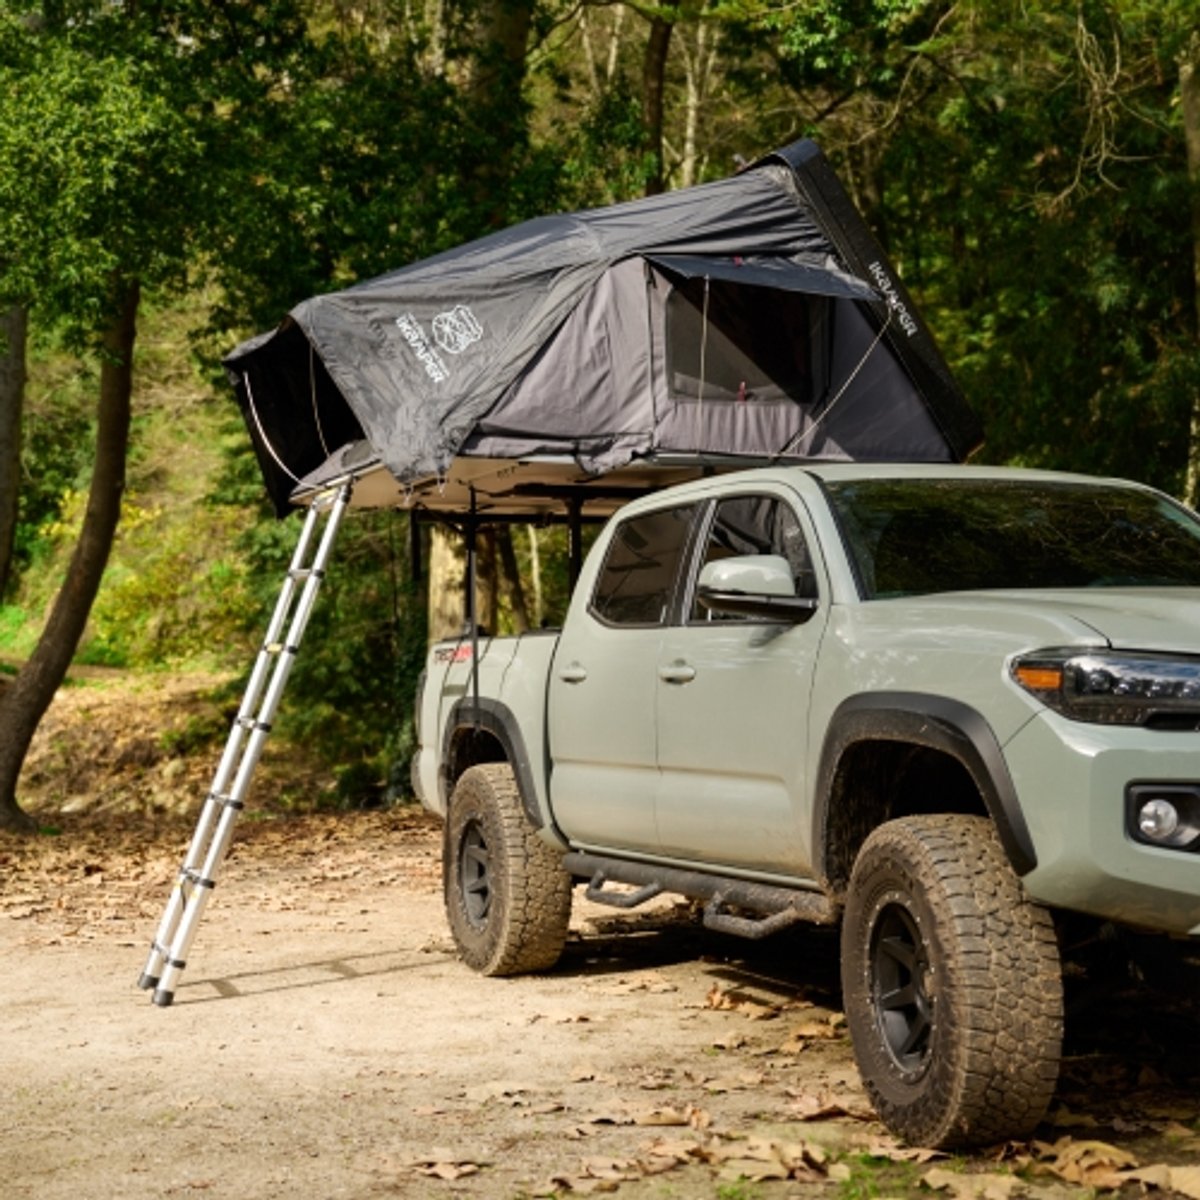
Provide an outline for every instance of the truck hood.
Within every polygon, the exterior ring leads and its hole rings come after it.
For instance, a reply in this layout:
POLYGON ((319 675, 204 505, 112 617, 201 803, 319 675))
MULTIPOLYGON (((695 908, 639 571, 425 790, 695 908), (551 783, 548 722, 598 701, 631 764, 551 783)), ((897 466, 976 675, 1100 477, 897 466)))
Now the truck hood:
POLYGON ((995 609, 1009 615, 1049 618, 1057 624, 1079 623, 1083 637, 1089 629, 1117 649, 1181 652, 1200 655, 1200 589, 1097 588, 1093 589, 1052 591, 1031 590, 966 593, 927 598, 933 605, 943 600, 958 609, 995 609))

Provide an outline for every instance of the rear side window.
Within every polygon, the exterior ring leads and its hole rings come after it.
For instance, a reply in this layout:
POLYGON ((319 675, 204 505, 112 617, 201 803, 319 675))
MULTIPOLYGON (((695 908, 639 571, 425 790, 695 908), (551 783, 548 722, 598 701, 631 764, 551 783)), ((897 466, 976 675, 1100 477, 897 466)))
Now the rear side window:
POLYGON ((667 618, 695 509, 691 505, 638 515, 619 524, 609 547, 592 598, 592 612, 609 624, 649 626, 663 624, 667 618))

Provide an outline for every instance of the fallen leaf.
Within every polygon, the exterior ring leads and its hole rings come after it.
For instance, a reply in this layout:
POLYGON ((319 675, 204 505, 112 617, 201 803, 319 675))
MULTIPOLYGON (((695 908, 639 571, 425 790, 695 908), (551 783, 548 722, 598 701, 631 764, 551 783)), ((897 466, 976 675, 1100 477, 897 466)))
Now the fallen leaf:
POLYGON ((787 1095, 791 1098, 787 1114, 793 1119, 807 1122, 841 1117, 864 1121, 874 1120, 876 1115, 864 1100, 827 1093, 819 1094, 789 1091, 787 1095))
POLYGON ((950 1191, 957 1200, 1008 1200, 1014 1190, 1023 1187, 1022 1181, 1016 1176, 1008 1174, 973 1174, 954 1171, 936 1166, 922 1177, 921 1183, 932 1189, 950 1191))
POLYGON ((636 1112, 633 1116, 633 1123, 640 1126, 689 1126, 689 1118, 686 1112, 670 1107, 661 1107, 636 1112))
POLYGON ((417 1168, 417 1173, 429 1177, 433 1177, 448 1181, 452 1181, 479 1173, 479 1167, 472 1163, 444 1163, 440 1162, 417 1168))
POLYGON ((781 1008, 779 1004, 761 1000, 746 992, 736 989, 725 989, 714 983, 705 997, 705 1007, 715 1010, 738 1012, 750 1019, 759 1020, 774 1019, 780 1015, 781 1008))
POLYGON ((734 1050, 739 1049, 747 1045, 747 1039, 744 1035, 736 1034, 723 1036, 713 1039, 711 1044, 713 1048, 720 1050, 734 1050))
POLYGON ((872 1157, 883 1158, 896 1162, 913 1162, 921 1164, 949 1157, 946 1152, 930 1148, 908 1146, 887 1138, 877 1138, 867 1142, 866 1153, 872 1157))
POLYGON ((1178 1193, 1192 1200, 1200 1200, 1200 1166, 1169 1166, 1165 1164, 1155 1164, 1150 1166, 1133 1170, 1117 1172, 1117 1177, 1120 1182, 1134 1181, 1139 1182, 1146 1186, 1178 1193))
POLYGON ((1113 1188, 1119 1186, 1118 1173, 1122 1169, 1138 1167, 1137 1159, 1126 1151, 1106 1143, 1093 1140, 1080 1140, 1064 1137, 1051 1145, 1039 1142, 1033 1144, 1037 1156, 1036 1169, 1054 1174, 1068 1182, 1096 1188, 1113 1188))
POLYGON ((530 1090, 525 1085, 508 1081, 498 1081, 472 1087, 464 1092, 465 1099, 475 1103, 485 1103, 489 1101, 504 1099, 512 1103, 524 1103, 522 1097, 530 1090))
POLYGON ((709 1147, 708 1153, 712 1161, 721 1164, 720 1177, 728 1182, 743 1178, 754 1182, 788 1179, 808 1180, 822 1177, 827 1156, 821 1147, 805 1142, 786 1142, 760 1137, 750 1137, 730 1143, 715 1143, 709 1147))
POLYGON ((1171 1186, 1172 1190, 1179 1192, 1193 1200, 1200 1200, 1200 1166, 1177 1166, 1171 1168, 1171 1186))

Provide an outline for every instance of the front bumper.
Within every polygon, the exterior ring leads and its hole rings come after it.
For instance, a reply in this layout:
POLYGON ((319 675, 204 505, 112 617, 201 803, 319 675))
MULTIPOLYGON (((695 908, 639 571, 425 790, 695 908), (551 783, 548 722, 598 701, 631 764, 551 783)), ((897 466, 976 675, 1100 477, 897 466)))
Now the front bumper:
POLYGON ((1154 732, 1135 727, 1094 725, 1074 722, 1047 711, 1023 727, 1003 748, 1037 854, 1037 867, 1022 878, 1028 893, 1039 902, 1157 931, 1200 937, 1200 853, 1160 848, 1135 842, 1126 831, 1126 789, 1131 783, 1200 784, 1200 732, 1154 732))

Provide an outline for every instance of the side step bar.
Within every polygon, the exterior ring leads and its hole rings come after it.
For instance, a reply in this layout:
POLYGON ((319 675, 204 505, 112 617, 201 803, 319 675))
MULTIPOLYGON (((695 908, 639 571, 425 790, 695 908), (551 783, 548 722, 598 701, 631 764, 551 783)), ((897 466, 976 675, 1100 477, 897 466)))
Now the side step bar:
POLYGON ((573 851, 564 857, 564 866, 573 876, 590 880, 585 894, 589 900, 621 909, 635 908, 665 891, 707 901, 703 921, 706 928, 756 940, 800 921, 826 925, 836 922, 839 913, 835 904, 822 894, 659 865, 573 851), (611 889, 610 882, 635 886, 634 892, 611 889), (735 915, 731 908, 758 915, 735 915))

